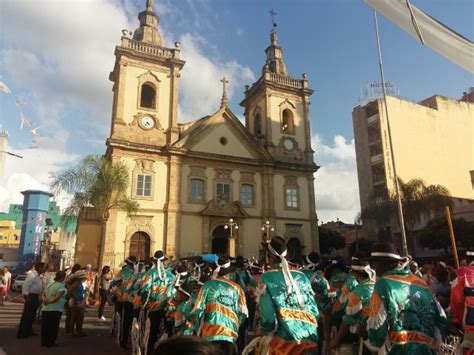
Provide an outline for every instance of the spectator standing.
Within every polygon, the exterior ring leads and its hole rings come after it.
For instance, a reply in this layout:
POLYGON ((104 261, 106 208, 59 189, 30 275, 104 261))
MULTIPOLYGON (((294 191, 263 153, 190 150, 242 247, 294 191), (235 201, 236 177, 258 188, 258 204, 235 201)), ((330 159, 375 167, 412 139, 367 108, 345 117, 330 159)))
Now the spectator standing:
POLYGON ((109 293, 110 286, 110 282, 112 278, 111 270, 109 266, 104 266, 101 272, 99 283, 99 290, 100 304, 98 312, 98 316, 99 320, 106 321, 106 319, 103 315, 106 302, 110 305, 112 304, 109 293))
POLYGON ((69 302, 69 306, 71 310, 70 331, 72 336, 83 336, 87 335, 83 332, 83 326, 85 306, 85 297, 86 293, 85 291, 84 282, 86 278, 86 272, 83 270, 79 270, 74 273, 74 280, 72 284, 68 289, 69 302))
MULTIPOLYGON (((79 264, 74 264, 72 268, 66 272, 67 275, 65 284, 68 289, 71 286, 74 281, 74 274, 81 269, 81 265, 79 264)), ((65 330, 66 334, 70 334, 71 332, 70 326, 71 322, 71 309, 69 305, 69 302, 66 302, 65 307, 66 318, 65 323, 65 330)), ((66 297, 68 301, 69 295, 67 293, 66 297)))
POLYGON ((468 258, 469 266, 465 266, 456 270, 457 279, 453 282, 450 303, 454 323, 462 326, 464 333, 463 342, 461 346, 463 353, 470 354, 474 353, 474 250, 473 249, 466 251, 466 257, 468 258))
POLYGON ((421 278, 423 278, 423 275, 419 269, 418 263, 416 261, 412 260, 409 264, 410 271, 415 275, 421 278))
POLYGON ((64 284, 66 274, 65 271, 59 271, 51 284, 48 285, 44 292, 43 309, 41 323, 41 346, 52 347, 56 346, 56 341, 58 333, 61 316, 63 312, 66 299, 66 294, 67 290, 64 284))
POLYGON ((4 304, 4 300, 6 296, 7 290, 7 280, 5 276, 5 273, 3 269, 0 269, 0 306, 3 306, 4 304))
POLYGON ((26 338, 34 334, 33 331, 33 325, 39 304, 39 297, 42 292, 42 284, 40 276, 45 270, 44 263, 40 262, 36 262, 32 270, 28 273, 22 288, 22 293, 25 300, 24 307, 17 333, 17 338, 26 338))
POLYGON ((42 278, 42 283, 43 289, 46 289, 50 284, 54 282, 54 273, 55 269, 54 264, 50 262, 50 263, 47 264, 45 273, 44 274, 42 278))
MULTIPOLYGON (((12 275, 9 271, 8 267, 6 266, 4 266, 3 268, 5 279, 6 277, 7 285, 7 292, 11 289, 12 279, 12 275)), ((8 297, 8 292, 7 294, 7 299, 8 297)))

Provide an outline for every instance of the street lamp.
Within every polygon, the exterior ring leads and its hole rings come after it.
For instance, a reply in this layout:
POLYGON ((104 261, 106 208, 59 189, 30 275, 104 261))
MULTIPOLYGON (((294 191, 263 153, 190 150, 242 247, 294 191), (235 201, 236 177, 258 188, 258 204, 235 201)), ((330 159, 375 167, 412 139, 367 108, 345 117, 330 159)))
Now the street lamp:
POLYGON ((269 220, 268 220, 262 225, 261 229, 265 234, 265 238, 264 242, 268 244, 269 243, 271 239, 270 237, 270 233, 275 231, 275 230, 273 225, 271 225, 269 220))
MULTIPOLYGON (((262 226, 260 231, 264 232, 263 242, 267 245, 270 243, 271 239, 271 232, 274 232, 275 230, 274 226, 270 224, 270 220, 266 220, 266 221, 262 226)), ((265 248, 262 248, 260 252, 260 256, 262 260, 264 260, 267 265, 268 263, 268 255, 265 248)))
POLYGON ((239 227, 238 225, 231 217, 228 222, 224 225, 224 229, 226 230, 230 229, 229 240, 229 247, 228 251, 229 257, 235 257, 235 246, 234 229, 238 231, 239 227))

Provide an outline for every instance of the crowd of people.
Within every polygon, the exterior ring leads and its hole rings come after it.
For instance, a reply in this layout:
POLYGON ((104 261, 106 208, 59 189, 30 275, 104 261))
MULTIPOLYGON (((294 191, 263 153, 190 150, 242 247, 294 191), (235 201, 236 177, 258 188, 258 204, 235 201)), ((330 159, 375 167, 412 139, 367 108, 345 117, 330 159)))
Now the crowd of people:
MULTIPOLYGON (((456 269, 441 261, 420 267, 409 257, 401 257, 391 244, 374 244, 370 255, 356 254, 349 265, 336 261, 322 263, 316 251, 309 254, 298 263, 287 258, 288 250, 284 239, 275 237, 265 245, 266 255, 263 261, 235 259, 209 254, 170 262, 162 251, 157 251, 150 260, 138 261, 133 255, 127 258, 116 275, 105 265, 97 276, 97 293, 99 298, 98 319, 104 321, 105 304, 115 305, 110 328, 119 346, 136 354, 302 354, 433 354, 437 352, 474 354, 474 252, 467 252, 463 267, 456 269)), ((48 347, 55 346, 62 313, 66 312, 66 332, 74 336, 86 336, 83 330, 84 310, 89 291, 88 271, 76 264, 67 276, 65 271, 57 272, 45 282, 39 276, 47 271, 44 263, 36 263, 27 276, 23 289, 25 304, 18 331, 18 338, 28 337, 33 331, 32 326, 37 309, 41 303, 41 345, 48 347)))

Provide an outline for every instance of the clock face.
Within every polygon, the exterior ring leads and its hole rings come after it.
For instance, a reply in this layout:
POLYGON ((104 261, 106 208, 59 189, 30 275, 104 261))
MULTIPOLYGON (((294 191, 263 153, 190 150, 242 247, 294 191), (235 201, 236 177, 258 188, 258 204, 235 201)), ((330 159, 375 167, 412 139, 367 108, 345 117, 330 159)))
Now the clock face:
POLYGON ((154 119, 150 116, 145 116, 141 117, 139 122, 141 127, 144 129, 151 129, 154 127, 155 123, 154 119))
POLYGON ((293 150, 294 146, 294 144, 292 140, 290 139, 285 139, 284 142, 284 148, 289 151, 293 150))

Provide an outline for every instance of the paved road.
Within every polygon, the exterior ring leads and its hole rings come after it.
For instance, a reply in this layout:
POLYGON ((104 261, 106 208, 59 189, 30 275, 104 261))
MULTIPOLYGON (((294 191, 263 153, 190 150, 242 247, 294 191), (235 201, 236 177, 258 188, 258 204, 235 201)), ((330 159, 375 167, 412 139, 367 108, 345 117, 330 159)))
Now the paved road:
MULTIPOLYGON (((23 305, 6 301, 4 306, 0 306, 0 355, 60 354, 75 355, 114 354, 119 355, 132 353, 129 351, 124 351, 115 343, 115 339, 109 334, 109 322, 101 322, 97 320, 97 306, 86 309, 86 315, 84 324, 84 328, 88 336, 81 338, 73 338, 64 334, 64 324, 65 316, 62 317, 61 326, 57 342, 59 347, 51 348, 44 348, 40 346, 40 336, 33 336, 26 339, 17 339, 16 334, 23 307, 23 305)), ((112 307, 107 307, 105 316, 109 318, 112 312, 112 307)))

